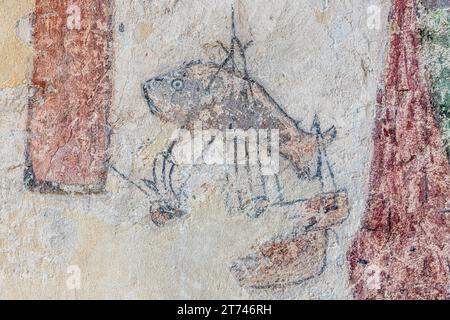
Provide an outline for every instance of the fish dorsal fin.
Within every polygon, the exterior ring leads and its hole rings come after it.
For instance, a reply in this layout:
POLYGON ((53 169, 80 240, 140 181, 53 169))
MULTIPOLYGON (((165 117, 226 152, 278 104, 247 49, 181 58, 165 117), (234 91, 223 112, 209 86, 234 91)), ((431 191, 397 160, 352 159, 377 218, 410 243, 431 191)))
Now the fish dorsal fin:
POLYGON ((246 51, 252 43, 252 40, 244 45, 238 36, 236 26, 235 11, 233 6, 232 8, 231 31, 231 36, 230 45, 228 49, 222 42, 218 41, 218 43, 225 52, 226 56, 225 60, 221 63, 217 72, 215 76, 213 76, 207 88, 209 90, 214 82, 217 76, 223 68, 227 68, 232 70, 234 74, 244 79, 245 80, 250 81, 250 77, 248 72, 246 55, 246 51))
POLYGON ((252 43, 252 40, 244 45, 238 35, 236 24, 236 17, 234 7, 232 7, 231 32, 231 36, 230 47, 226 48, 222 43, 221 45, 223 50, 226 52, 227 56, 225 60, 223 65, 227 66, 233 70, 237 74, 245 79, 249 80, 249 75, 247 66, 246 51, 252 43))

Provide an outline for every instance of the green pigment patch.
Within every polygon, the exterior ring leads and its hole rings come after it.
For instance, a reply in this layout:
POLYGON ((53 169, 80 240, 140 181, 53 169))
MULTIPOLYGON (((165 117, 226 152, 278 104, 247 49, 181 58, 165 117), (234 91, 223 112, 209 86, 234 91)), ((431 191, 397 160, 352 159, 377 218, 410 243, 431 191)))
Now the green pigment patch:
POLYGON ((430 75, 432 82, 432 91, 434 103, 439 109, 440 116, 442 121, 442 127, 448 155, 450 156, 450 64, 450 13, 448 9, 424 10, 421 15, 422 17, 421 21, 423 53, 424 61, 426 67, 430 75))

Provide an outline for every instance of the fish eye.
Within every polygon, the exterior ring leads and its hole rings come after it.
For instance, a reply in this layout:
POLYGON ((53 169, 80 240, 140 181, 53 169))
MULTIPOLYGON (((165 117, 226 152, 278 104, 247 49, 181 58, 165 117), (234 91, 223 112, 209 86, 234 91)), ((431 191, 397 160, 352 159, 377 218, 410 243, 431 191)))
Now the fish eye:
POLYGON ((176 80, 173 80, 171 85, 174 90, 179 91, 183 89, 184 88, 184 84, 183 80, 179 79, 174 79, 176 80))

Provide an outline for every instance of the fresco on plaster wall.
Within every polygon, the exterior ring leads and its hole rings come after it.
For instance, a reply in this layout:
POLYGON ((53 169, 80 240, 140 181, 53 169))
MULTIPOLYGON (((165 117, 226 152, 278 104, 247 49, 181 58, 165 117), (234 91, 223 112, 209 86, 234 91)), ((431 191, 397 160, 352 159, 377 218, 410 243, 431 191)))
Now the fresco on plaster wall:
POLYGON ((445 11, 431 11, 444 3, 437 1, 424 1, 427 8, 424 12, 425 26, 421 31, 418 18, 419 2, 410 0, 395 0, 392 7, 390 45, 385 84, 385 88, 379 92, 374 138, 375 146, 367 211, 362 228, 348 255, 354 296, 359 299, 448 299, 449 275, 448 262, 450 250, 449 246, 448 217, 450 198, 450 171, 442 136, 447 124, 446 113, 448 94, 448 79, 442 80, 446 73, 446 50, 438 50, 449 45, 446 30, 447 20, 445 11), (431 66, 433 85, 429 82, 425 70, 425 65, 431 66), (442 33, 435 31, 437 21, 441 22, 442 33), (432 55, 422 58, 422 49, 428 50, 432 55), (435 105, 429 90, 434 91, 435 105), (430 20, 433 26, 430 30, 430 20))
MULTIPOLYGON (((191 215, 189 200, 196 197, 192 183, 212 184, 221 181, 225 205, 230 215, 245 215, 253 222, 273 213, 284 216, 290 226, 263 241, 257 241, 247 254, 228 261, 229 271, 241 287, 252 289, 285 289, 320 277, 327 268, 327 255, 331 239, 351 213, 346 189, 336 183, 334 170, 326 153, 341 133, 334 128, 323 128, 317 115, 308 127, 286 113, 286 109, 271 96, 273 83, 260 84, 247 64, 247 50, 253 43, 243 41, 237 31, 238 27, 232 18, 232 33, 229 44, 218 43, 224 58, 219 61, 194 61, 142 79, 142 99, 147 103, 148 116, 182 129, 167 147, 153 160, 150 172, 141 172, 139 179, 132 179, 112 163, 109 171, 149 198, 148 214, 153 225, 161 231, 191 215), (201 162, 219 148, 224 137, 215 132, 191 156, 191 164, 181 163, 176 156, 192 148, 198 129, 203 132, 213 129, 236 134, 237 130, 252 132, 248 139, 235 135, 231 144, 233 163, 239 158, 234 152, 240 145, 245 154, 240 165, 216 164, 214 169, 201 162), (268 149, 252 149, 258 155, 279 151, 281 156, 273 173, 260 160, 251 165, 250 137, 268 149), (285 185, 287 177, 308 188, 309 195, 302 197, 291 196, 292 185, 285 185)), ((444 151, 450 138, 449 93, 449 17, 447 1, 423 1, 424 8, 409 0, 394 0, 390 22, 391 28, 389 57, 384 85, 378 96, 374 135, 374 158, 371 164, 370 195, 361 229, 348 253, 350 279, 354 296, 361 299, 444 298, 448 296, 448 221, 450 187, 448 161, 444 151)), ((67 96, 55 97, 55 92, 65 92, 67 80, 58 71, 54 63, 37 54, 32 86, 37 90, 30 101, 29 144, 25 182, 30 190, 44 192, 78 192, 91 194, 104 191, 107 161, 106 152, 108 136, 104 108, 110 101, 109 52, 111 42, 110 7, 103 5, 97 11, 101 16, 96 39, 88 37, 96 55, 104 57, 99 64, 89 64, 90 73, 83 77, 94 77, 99 86, 88 88, 79 81, 76 66, 69 72, 74 87, 80 85, 78 92, 88 91, 81 102, 69 95, 72 114, 60 109, 58 101, 66 101, 67 96), (44 77, 50 69, 53 81, 44 77), (44 100, 50 108, 39 108, 44 100), (55 139, 45 141, 47 132, 55 139), (57 124, 44 126, 51 119, 57 124), (102 108, 91 110, 94 105, 102 108)), ((34 36, 36 49, 47 46, 49 30, 38 24, 34 36)), ((68 40, 65 54, 78 61, 84 59, 68 40)), ((75 42, 85 35, 65 30, 68 38, 75 42)), ((50 1, 40 0, 37 7, 51 7, 50 1)), ((125 32, 125 24, 119 24, 119 32, 125 32)), ((64 62, 64 54, 54 54, 64 62)), ((63 22, 58 20, 58 30, 63 22)))
POLYGON ((337 132, 334 126, 323 131, 317 116, 309 129, 301 128, 299 122, 288 115, 263 86, 253 79, 247 68, 246 51, 251 42, 243 43, 237 35, 233 10, 232 17, 232 35, 229 47, 220 43, 226 57, 222 63, 194 61, 145 81, 142 90, 151 115, 184 130, 187 135, 187 145, 184 136, 177 135, 167 149, 155 158, 151 174, 140 181, 131 181, 114 166, 111 169, 151 199, 150 216, 155 225, 162 227, 189 214, 186 202, 189 195, 189 179, 198 179, 209 152, 216 152, 215 165, 219 165, 225 175, 226 203, 229 212, 243 214, 253 219, 263 217, 269 206, 292 221, 292 227, 255 248, 254 252, 231 263, 230 270, 242 286, 257 289, 281 288, 298 284, 320 275, 326 266, 326 256, 330 229, 340 225, 349 215, 347 192, 336 185, 332 167, 327 158, 326 148, 336 137, 337 132), (286 198, 283 181, 277 166, 274 162, 269 162, 266 168, 258 156, 265 152, 278 153, 295 172, 297 179, 320 185, 320 191, 309 198, 295 199, 286 198), (215 136, 202 135, 203 145, 198 155, 189 153, 193 150, 192 139, 197 125, 202 130, 215 130, 215 136), (178 153, 189 154, 189 159, 193 164, 182 165, 174 154, 178 153), (250 145, 253 141, 257 160, 252 164, 250 145), (237 144, 242 145, 243 159, 238 159, 237 144), (220 161, 231 151, 232 158, 230 162, 220 161), (226 134, 233 134, 232 144, 227 144, 226 134), (269 134, 271 145, 261 143, 269 134), (268 189, 275 189, 276 193, 270 196, 268 189), (249 134, 254 129, 254 140, 249 134), (237 131, 242 131, 244 135, 238 136, 237 131), (176 151, 181 143, 182 151, 176 151), (217 149, 221 152, 217 158, 217 149))

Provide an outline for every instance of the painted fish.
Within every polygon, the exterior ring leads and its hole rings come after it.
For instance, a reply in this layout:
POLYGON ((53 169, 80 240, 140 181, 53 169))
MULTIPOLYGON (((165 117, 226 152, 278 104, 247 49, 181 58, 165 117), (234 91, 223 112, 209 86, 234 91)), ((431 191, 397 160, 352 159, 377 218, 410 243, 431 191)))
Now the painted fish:
MULTIPOLYGON (((233 10, 232 28, 233 34, 229 51, 222 46, 228 55, 223 64, 195 62, 191 62, 169 72, 152 78, 144 83, 143 92, 151 113, 158 117, 161 121, 170 123, 180 129, 194 131, 197 122, 202 122, 202 130, 278 130, 280 142, 279 153, 291 164, 301 179, 320 179, 323 188, 322 169, 326 146, 337 137, 334 126, 323 133, 316 116, 311 131, 300 128, 299 123, 289 116, 262 85, 249 76, 246 65, 245 52, 248 45, 243 45, 236 35, 233 10), (234 57, 235 52, 241 59, 240 65, 234 57)), ((297 284, 320 275, 325 266, 328 243, 328 229, 341 223, 345 220, 349 212, 346 191, 319 194, 311 199, 275 203, 295 224, 295 229, 278 236, 259 246, 250 255, 234 260, 230 270, 242 287, 253 288, 281 288, 297 284)), ((152 220, 160 227, 170 220, 185 215, 177 203, 152 211, 152 220)), ((253 211, 252 217, 258 217, 269 205, 267 196, 257 196, 239 201, 239 206, 253 211), (247 199, 250 205, 245 205, 247 199)), ((153 181, 147 181, 148 185, 156 190, 154 182, 158 180, 154 173, 153 181)), ((153 172, 166 172, 164 164, 162 170, 153 170, 153 172)), ((328 169, 334 183, 331 168, 328 164, 328 169)), ((238 187, 236 193, 240 196, 242 190, 238 187)), ((237 176, 237 181, 244 180, 237 176)), ((165 157, 163 163, 168 163, 165 157)))
POLYGON ((287 210, 294 215, 289 215, 289 219, 295 219, 297 227, 293 230, 276 236, 272 239, 253 248, 250 254, 233 261, 230 270, 242 287, 257 289, 276 289, 299 284, 320 275, 325 269, 328 244, 328 229, 341 224, 348 217, 349 209, 347 193, 341 190, 341 192, 319 195, 309 200, 292 204, 287 210))
POLYGON ((248 130, 253 129, 278 130, 280 141, 280 155, 289 160, 295 168, 300 177, 309 179, 316 178, 320 175, 320 149, 335 138, 336 132, 334 127, 322 133, 319 126, 314 126, 311 133, 300 128, 298 122, 291 118, 270 95, 263 86, 238 69, 233 62, 230 67, 213 63, 203 63, 198 61, 186 64, 175 70, 153 78, 145 82, 143 89, 145 97, 151 112, 162 120, 183 129, 192 130, 195 122, 201 121, 204 130, 212 129, 219 130, 235 129, 248 130))

